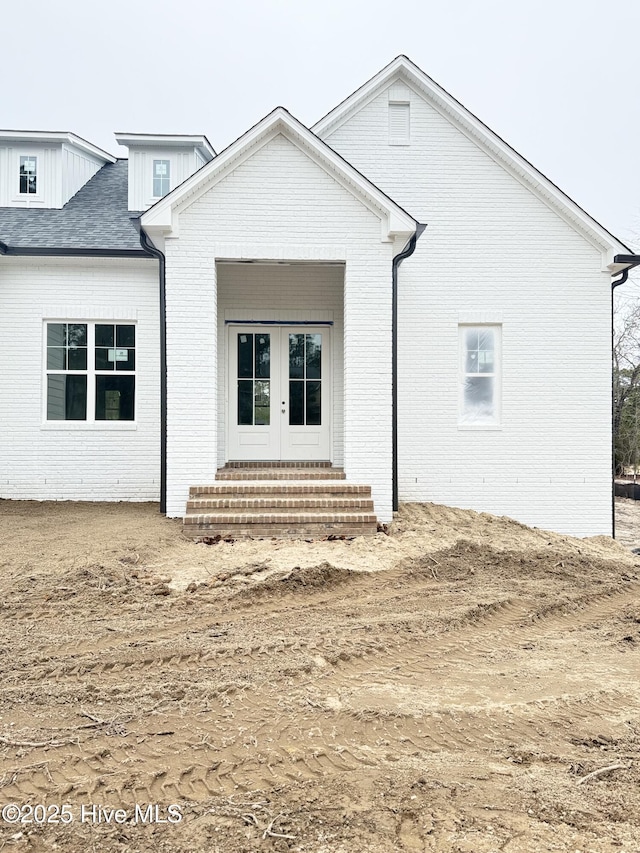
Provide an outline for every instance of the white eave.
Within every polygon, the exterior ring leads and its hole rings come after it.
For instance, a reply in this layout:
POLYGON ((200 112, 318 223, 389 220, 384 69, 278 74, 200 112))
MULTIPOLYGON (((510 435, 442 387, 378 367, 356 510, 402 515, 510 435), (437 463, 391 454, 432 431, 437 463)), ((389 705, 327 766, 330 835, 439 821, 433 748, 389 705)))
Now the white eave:
POLYGON ((215 157, 216 153, 206 136, 186 134, 153 134, 131 133, 116 133, 115 137, 118 144, 129 148, 133 147, 154 148, 183 148, 187 147, 196 148, 207 162, 215 157))
POLYGON ((362 107, 396 79, 406 83, 425 98, 429 103, 495 160, 505 167, 522 183, 527 186, 602 252, 603 256, 603 267, 615 273, 614 254, 631 252, 628 247, 606 229, 452 96, 404 55, 399 56, 314 125, 311 130, 323 139, 327 137, 362 107))
POLYGON ((106 163, 115 163, 117 158, 73 133, 67 132, 0 130, 0 143, 4 142, 31 144, 67 144, 81 150, 106 163))
POLYGON ((292 142, 333 178, 379 217, 381 221, 381 240, 386 241, 407 240, 416 232, 417 221, 283 108, 278 107, 216 157, 152 207, 141 216, 141 226, 151 235, 168 236, 177 234, 177 214, 222 179, 259 148, 280 134, 292 142))

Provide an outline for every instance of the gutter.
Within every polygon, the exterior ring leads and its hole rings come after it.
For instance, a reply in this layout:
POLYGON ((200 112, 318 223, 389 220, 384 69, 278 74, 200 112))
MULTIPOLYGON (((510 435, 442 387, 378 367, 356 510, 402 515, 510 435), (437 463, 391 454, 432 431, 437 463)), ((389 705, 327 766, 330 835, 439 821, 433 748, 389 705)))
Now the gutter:
POLYGON ((615 433, 614 410, 614 386, 613 363, 614 333, 614 292, 617 287, 625 283, 628 279, 630 269, 640 265, 640 255, 616 255, 614 258, 614 263, 627 264, 629 265, 623 270, 619 279, 612 281, 611 286, 611 333, 612 365, 612 376, 611 383, 612 391, 611 404, 612 408, 611 413, 612 480, 611 482, 612 492, 612 538, 615 539, 616 526, 615 521, 615 433))
POLYGON ((418 240, 428 225, 416 222, 416 230, 403 251, 393 258, 392 271, 392 506, 393 512, 397 512, 399 507, 398 482, 398 269, 403 260, 414 253, 418 240))
POLYGON ((157 258, 159 265, 159 297, 160 319, 160 362, 161 374, 160 397, 161 418, 160 501, 160 512, 166 515, 167 473, 167 365, 166 342, 166 262, 165 255, 152 244, 141 226, 139 232, 141 245, 145 253, 157 258))
POLYGON ((75 248, 51 248, 17 247, 0 242, 0 254, 16 256, 35 256, 58 257, 143 257, 147 253, 137 249, 107 249, 75 248))

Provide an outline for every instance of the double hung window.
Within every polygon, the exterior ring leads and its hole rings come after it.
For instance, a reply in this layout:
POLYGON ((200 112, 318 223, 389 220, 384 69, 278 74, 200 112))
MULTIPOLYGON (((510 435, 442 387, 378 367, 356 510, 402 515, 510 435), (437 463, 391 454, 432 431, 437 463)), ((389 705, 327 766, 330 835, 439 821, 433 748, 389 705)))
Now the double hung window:
POLYGON ((161 198, 168 194, 170 187, 170 160, 153 160, 153 197, 157 198, 161 198))
POLYGON ((496 325, 471 326, 460 325, 460 350, 461 354, 459 424, 463 426, 498 426, 500 422, 500 326, 496 325))
POLYGON ((32 195, 37 193, 37 157, 33 156, 20 156, 19 169, 19 193, 22 195, 32 195))
POLYGON ((133 421, 135 417, 135 354, 136 342, 135 325, 130 323, 50 322, 46 324, 46 421, 78 421, 91 422, 114 421, 133 421))

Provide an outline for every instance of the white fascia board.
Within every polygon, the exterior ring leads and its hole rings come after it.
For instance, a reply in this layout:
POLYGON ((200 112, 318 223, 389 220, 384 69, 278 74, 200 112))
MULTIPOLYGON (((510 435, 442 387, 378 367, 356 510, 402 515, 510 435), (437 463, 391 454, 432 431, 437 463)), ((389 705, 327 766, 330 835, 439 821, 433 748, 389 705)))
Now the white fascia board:
POLYGON ((128 148, 135 147, 152 148, 156 147, 160 148, 189 147, 198 149, 204 156, 207 161, 211 161, 217 154, 205 135, 150 134, 134 133, 114 133, 117 144, 128 148))
POLYGON ((356 197, 382 220, 382 241, 393 240, 396 235, 412 235, 416 228, 416 220, 394 202, 284 109, 279 107, 216 157, 152 207, 141 216, 142 228, 162 228, 167 235, 176 227, 177 214, 211 188, 258 149, 281 133, 300 148, 333 178, 356 197))
POLYGON ((312 131, 323 138, 340 126, 371 100, 396 77, 411 87, 472 141, 507 170, 526 187, 534 191, 536 195, 603 253, 603 266, 607 265, 609 252, 618 253, 629 251, 628 247, 601 225, 532 165, 452 96, 405 56, 399 56, 333 110, 312 126, 312 131))
POLYGON ((68 132, 24 131, 0 130, 0 141, 31 144, 35 143, 48 144, 60 144, 64 143, 81 150, 106 163, 115 163, 117 158, 80 137, 72 133, 68 132))

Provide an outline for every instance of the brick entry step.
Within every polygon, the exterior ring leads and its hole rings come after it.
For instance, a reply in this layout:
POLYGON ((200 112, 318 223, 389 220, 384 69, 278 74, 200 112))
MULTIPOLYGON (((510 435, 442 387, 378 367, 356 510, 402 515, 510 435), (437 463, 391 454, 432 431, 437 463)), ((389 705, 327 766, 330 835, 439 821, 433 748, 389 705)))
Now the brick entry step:
POLYGON ((369 486, 347 483, 342 469, 334 468, 328 463, 258 463, 230 463, 217 471, 215 484, 191 487, 182 529, 186 536, 197 538, 219 535, 224 538, 255 537, 308 537, 319 538, 331 535, 349 536, 375 534, 378 528, 369 486))

